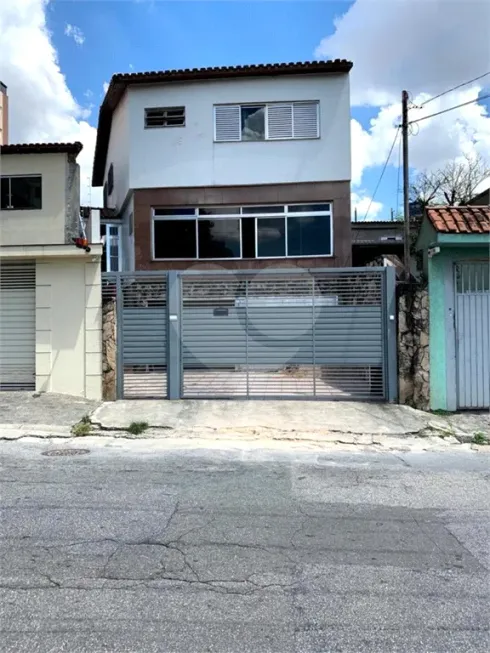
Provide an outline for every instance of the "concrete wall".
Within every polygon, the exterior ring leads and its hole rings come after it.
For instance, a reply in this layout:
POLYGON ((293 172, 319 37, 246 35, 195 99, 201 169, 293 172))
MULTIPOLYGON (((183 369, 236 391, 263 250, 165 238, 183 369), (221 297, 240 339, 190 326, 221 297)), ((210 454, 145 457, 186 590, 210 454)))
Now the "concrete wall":
POLYGON ((264 184, 321 181, 346 181, 351 177, 349 75, 314 75, 273 78, 231 80, 131 87, 114 113, 105 172, 106 179, 110 164, 114 164, 115 188, 108 205, 121 210, 128 188, 188 187, 199 186, 264 184), (303 100, 320 100, 320 138, 316 139, 252 142, 214 143, 214 105, 225 103, 253 103, 303 100), (186 127, 144 129, 144 110, 151 107, 184 105, 186 112, 186 127))
POLYGON ((66 195, 67 154, 10 154, 1 157, 0 166, 0 175, 29 175, 38 174, 42 176, 42 208, 38 210, 6 210, 0 211, 0 242, 1 246, 24 245, 48 245, 65 243, 66 195))
POLYGON ((101 377, 102 373, 101 292, 100 261, 96 262, 90 260, 66 260, 38 259, 36 266, 36 390, 54 392, 100 400, 102 391, 101 377))
POLYGON ((457 384, 454 308, 454 262, 478 259, 488 259, 489 253, 489 247, 466 247, 441 247, 440 253, 428 260, 429 293, 430 309, 430 405, 431 409, 456 410, 457 384))
MULTIPOLYGON (((105 174, 104 178, 106 182, 110 165, 113 164, 114 174, 114 188, 112 193, 108 197, 108 207, 115 208, 119 211, 123 206, 129 187, 129 164, 130 160, 129 147, 129 121, 128 94, 126 93, 120 102, 113 114, 111 132, 107 154, 105 174)), ((132 151, 130 156, 134 157, 132 151)))

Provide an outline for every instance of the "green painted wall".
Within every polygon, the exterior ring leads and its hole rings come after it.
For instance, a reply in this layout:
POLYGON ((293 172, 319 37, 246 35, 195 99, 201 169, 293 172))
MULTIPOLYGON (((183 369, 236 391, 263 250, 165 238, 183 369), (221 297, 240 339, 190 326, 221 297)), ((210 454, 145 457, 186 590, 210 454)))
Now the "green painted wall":
POLYGON ((430 409, 455 410, 451 397, 456 397, 456 386, 457 382, 454 361, 447 361, 447 338, 455 338, 453 317, 448 310, 454 306, 452 301, 448 301, 448 293, 452 298, 454 294, 453 281, 453 267, 456 262, 477 259, 488 259, 490 254, 490 246, 470 247, 450 247, 441 245, 441 252, 428 260, 429 296, 430 315, 429 320, 430 362, 430 409), (446 279, 450 280, 450 293, 446 292, 446 279), (450 388, 450 396, 448 405, 448 384, 450 388))

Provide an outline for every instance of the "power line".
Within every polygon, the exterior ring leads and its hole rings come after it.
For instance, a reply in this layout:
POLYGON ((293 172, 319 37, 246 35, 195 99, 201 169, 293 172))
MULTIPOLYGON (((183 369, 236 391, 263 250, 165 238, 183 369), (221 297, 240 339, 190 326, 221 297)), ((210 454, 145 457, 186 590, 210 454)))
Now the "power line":
POLYGON ((490 75, 490 71, 485 73, 468 81, 464 82, 449 89, 427 100, 421 104, 416 106, 415 108, 421 108, 427 104, 451 92, 481 79, 489 75, 490 75))
POLYGON ((385 172, 391 157, 394 147, 400 131, 400 127, 398 127, 395 134, 395 137, 392 144, 380 176, 369 204, 365 215, 362 221, 365 221, 368 215, 373 202, 375 198, 376 194, 385 172))
POLYGON ((482 96, 470 101, 456 105, 447 109, 442 110, 433 114, 409 121, 407 125, 411 125, 427 119, 436 116, 446 113, 455 109, 469 105, 485 99, 490 98, 490 94, 482 96))

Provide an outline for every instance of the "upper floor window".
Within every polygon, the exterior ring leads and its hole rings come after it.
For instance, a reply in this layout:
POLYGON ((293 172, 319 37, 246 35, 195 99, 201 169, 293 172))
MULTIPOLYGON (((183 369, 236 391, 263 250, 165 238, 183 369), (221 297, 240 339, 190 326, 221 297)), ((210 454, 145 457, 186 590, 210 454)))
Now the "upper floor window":
POLYGON ((185 126, 185 107, 165 107, 161 108, 145 108, 145 128, 172 127, 185 126))
POLYGON ((42 209, 42 177, 39 175, 30 175, 28 176, 2 176, 0 182, 0 209, 5 210, 36 209, 42 209))
POLYGON ((222 142, 317 138, 319 137, 319 102, 297 102, 232 105, 216 105, 214 117, 215 127, 215 142, 222 142))

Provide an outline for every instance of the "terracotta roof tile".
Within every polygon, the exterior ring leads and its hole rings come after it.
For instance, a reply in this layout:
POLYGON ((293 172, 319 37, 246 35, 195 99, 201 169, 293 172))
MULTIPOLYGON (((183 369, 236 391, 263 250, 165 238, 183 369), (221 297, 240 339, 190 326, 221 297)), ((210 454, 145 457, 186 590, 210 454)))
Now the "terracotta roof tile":
POLYGON ((426 214, 429 220, 438 233, 469 234, 490 234, 490 206, 450 206, 444 207, 440 207, 431 207, 426 210, 426 214))
POLYGON ((82 143, 77 141, 72 143, 32 143, 12 144, 0 145, 0 155, 17 154, 31 154, 36 153, 45 154, 56 153, 79 154, 83 147, 82 143))

